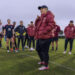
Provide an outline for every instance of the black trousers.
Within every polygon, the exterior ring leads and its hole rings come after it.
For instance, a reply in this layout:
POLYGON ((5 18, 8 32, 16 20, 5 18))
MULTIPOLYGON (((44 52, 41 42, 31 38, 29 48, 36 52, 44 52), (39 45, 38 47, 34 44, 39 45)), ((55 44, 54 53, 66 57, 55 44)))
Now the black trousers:
POLYGON ((49 49, 52 39, 39 39, 38 41, 37 39, 36 45, 36 49, 41 60, 42 63, 44 61, 45 62, 45 66, 48 66, 49 56, 48 51, 49 53, 49 49))
POLYGON ((70 43, 70 51, 72 51, 73 43, 73 39, 69 39, 67 37, 65 40, 65 51, 66 51, 68 43, 70 43))
POLYGON ((21 40, 22 48, 24 48, 24 37, 20 37, 22 36, 18 37, 18 48, 19 50, 20 42, 21 40))
POLYGON ((16 49, 17 47, 16 37, 14 41, 15 47, 16 49))
POLYGON ((35 48, 35 41, 34 37, 29 37, 29 48, 31 48, 31 44, 33 44, 33 48, 35 48))
POLYGON ((26 43, 27 41, 27 46, 29 46, 29 38, 25 38, 24 45, 25 47, 26 43))

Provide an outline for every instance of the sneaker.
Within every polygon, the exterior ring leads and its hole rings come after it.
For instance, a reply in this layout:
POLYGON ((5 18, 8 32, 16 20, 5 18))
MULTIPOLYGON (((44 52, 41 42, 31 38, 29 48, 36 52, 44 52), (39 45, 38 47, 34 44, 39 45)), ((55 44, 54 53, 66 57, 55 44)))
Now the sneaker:
POLYGON ((13 52, 13 48, 11 48, 11 52, 13 52))
POLYGON ((25 46, 25 48, 30 48, 27 46, 25 46))
POLYGON ((24 51, 24 48, 21 49, 24 51))
POLYGON ((30 51, 34 51, 35 49, 34 48, 30 48, 30 51))
POLYGON ((66 51, 64 51, 63 54, 66 54, 66 51))
POLYGON ((57 47, 55 51, 59 50, 58 49, 57 47))
POLYGON ((69 56, 70 55, 73 53, 69 52, 69 56))
POLYGON ((38 65, 44 65, 46 63, 42 62, 38 62, 38 65))
POLYGON ((11 51, 7 50, 8 53, 11 51))
POLYGON ((54 47, 52 47, 52 51, 54 51, 54 47))
POLYGON ((43 66, 41 67, 37 70, 43 71, 44 70, 48 70, 50 68, 48 67, 43 66))
POLYGON ((19 50, 14 51, 17 53, 18 51, 19 50))
POLYGON ((30 48, 30 51, 33 51, 33 48, 30 48))

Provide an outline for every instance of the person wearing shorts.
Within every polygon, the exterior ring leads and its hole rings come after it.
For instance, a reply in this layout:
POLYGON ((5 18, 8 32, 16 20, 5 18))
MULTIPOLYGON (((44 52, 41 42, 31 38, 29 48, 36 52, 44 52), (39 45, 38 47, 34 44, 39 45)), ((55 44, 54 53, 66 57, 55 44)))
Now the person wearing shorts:
MULTIPOLYGON (((7 52, 10 52, 9 50, 9 42, 12 42, 12 45, 10 48, 12 49, 12 47, 13 47, 14 52, 15 51, 14 40, 13 41, 14 32, 14 28, 12 24, 11 25, 11 20, 9 18, 7 21, 8 24, 5 26, 4 32, 4 36, 6 36, 6 40, 7 52)), ((12 53, 12 50, 11 49, 11 51, 12 53)))
POLYGON ((56 44, 56 52, 58 49, 58 36, 60 31, 60 27, 57 25, 55 25, 55 30, 54 28, 52 32, 54 35, 52 39, 52 51, 54 51, 54 41, 56 44))

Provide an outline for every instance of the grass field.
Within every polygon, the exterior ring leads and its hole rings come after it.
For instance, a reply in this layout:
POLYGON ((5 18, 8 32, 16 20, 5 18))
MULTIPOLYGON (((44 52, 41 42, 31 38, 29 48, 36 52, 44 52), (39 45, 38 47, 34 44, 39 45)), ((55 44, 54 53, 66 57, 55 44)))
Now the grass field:
MULTIPOLYGON (((59 40, 59 48, 58 52, 52 52, 51 49, 49 53, 50 55, 50 63, 49 61, 50 70, 44 71, 38 71, 38 67, 39 67, 41 66, 37 65, 37 63, 39 60, 38 56, 36 52, 37 51, 31 52, 27 49, 25 49, 24 53, 22 50, 18 53, 7 53, 6 50, 6 46, 4 41, 3 43, 3 47, 5 48, 0 49, 0 75, 75 75, 75 49, 74 45, 75 47, 75 41, 74 44, 73 48, 74 46, 72 53, 72 55, 68 55, 68 53, 64 55, 62 52, 64 51, 64 38, 63 40, 59 40)), ((68 52, 69 50, 69 45, 68 47, 68 52)))

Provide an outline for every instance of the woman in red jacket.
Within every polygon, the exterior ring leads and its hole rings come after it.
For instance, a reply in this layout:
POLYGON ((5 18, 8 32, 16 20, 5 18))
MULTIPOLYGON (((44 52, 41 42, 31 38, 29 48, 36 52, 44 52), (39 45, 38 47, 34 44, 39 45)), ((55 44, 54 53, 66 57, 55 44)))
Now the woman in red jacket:
POLYGON ((65 37, 66 38, 65 41, 65 48, 64 55, 66 52, 66 48, 67 50, 68 41, 70 44, 70 50, 69 54, 71 55, 71 54, 73 43, 74 36, 75 30, 74 26, 73 21, 70 21, 70 24, 66 27, 64 31, 65 37))
POLYGON ((31 23, 27 29, 28 34, 29 38, 29 45, 30 51, 36 50, 35 49, 35 41, 34 37, 35 31, 35 27, 32 21, 31 22, 31 23), (31 47, 31 42, 33 45, 33 47, 31 47))
POLYGON ((60 31, 60 26, 56 25, 55 24, 55 28, 53 30, 54 35, 52 39, 52 51, 54 51, 54 41, 56 44, 56 52, 58 49, 58 35, 60 31))
POLYGON ((49 56, 48 51, 49 53, 49 47, 52 40, 52 36, 53 34, 51 32, 53 28, 54 30, 55 25, 54 16, 51 12, 52 11, 48 11, 48 7, 44 5, 42 7, 41 5, 38 9, 40 10, 41 14, 41 16, 38 16, 35 23, 35 38, 37 39, 36 48, 37 51, 40 58, 41 62, 37 63, 39 64, 43 64, 43 66, 38 69, 41 70, 45 70, 49 69, 48 65, 49 61, 49 56))

